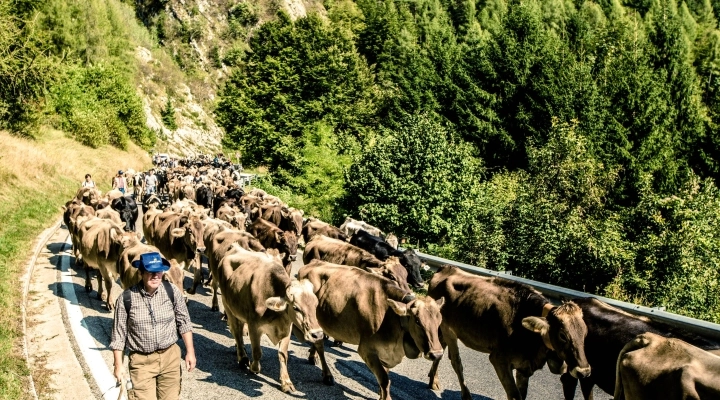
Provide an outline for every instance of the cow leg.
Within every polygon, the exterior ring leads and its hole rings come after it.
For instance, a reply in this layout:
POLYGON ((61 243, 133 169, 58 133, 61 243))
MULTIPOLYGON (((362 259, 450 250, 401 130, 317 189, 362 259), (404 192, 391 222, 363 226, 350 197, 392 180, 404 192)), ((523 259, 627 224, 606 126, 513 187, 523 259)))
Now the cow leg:
POLYGON ((202 282, 202 262, 200 256, 196 255, 197 256, 193 259, 194 269, 194 274, 192 287, 188 291, 189 294, 195 294, 197 286, 202 282))
POLYGON ((376 377, 379 385, 379 400, 390 400, 390 383, 388 371, 382 364, 378 356, 375 352, 370 352, 366 349, 362 349, 362 343, 358 348, 358 352, 368 367, 376 377))
POLYGON ((593 393, 594 381, 590 378, 581 378, 580 380, 580 384, 582 393, 585 400, 593 400, 593 393))
POLYGON ((443 336, 447 344, 449 357, 453 368, 458 378, 459 384, 461 388, 461 396, 462 400, 471 400, 472 398, 471 394, 465 382, 463 367, 458 345, 458 338, 451 329, 445 329, 443 332, 443 336))
POLYGON ((92 291, 91 271, 90 267, 86 265, 84 269, 85 269, 86 278, 85 287, 85 291, 88 293, 92 291))
POLYGON ((564 400, 570 400, 574 399, 577 385, 579 379, 572 377, 571 373, 563 373, 560 378, 563 388, 564 400))
POLYGON ((318 354, 321 362, 322 370, 322 375, 324 384, 330 386, 334 385, 334 378, 330 369, 326 361, 324 349, 324 342, 325 341, 321 340, 314 343, 310 350, 310 355, 309 360, 312 360, 311 363, 315 364, 315 351, 318 354))
POLYGON ((260 331, 258 326, 252 326, 248 325, 248 331, 250 339, 252 355, 253 359, 250 365, 250 371, 257 374, 261 371, 260 359, 262 358, 262 349, 260 341, 262 334, 260 331))
MULTIPOLYGON (((501 351, 493 351, 490 355, 489 359, 492 364, 497 374, 506 393, 508 400, 523 400, 514 379, 511 366, 504 357, 501 351)), ((469 395, 467 398, 463 397, 463 400, 470 400, 469 395)))
POLYGON ((520 393, 522 400, 526 399, 527 395, 528 388, 529 378, 531 374, 529 375, 517 369, 516 374, 516 384, 520 393))
POLYGON ((278 354, 280 366, 280 377, 281 387, 282 391, 286 393, 293 392, 296 390, 293 384, 290 379, 288 372, 287 366, 288 358, 288 348, 290 341, 290 331, 286 336, 282 338, 279 344, 278 354))
POLYGON ((218 296, 219 285, 217 281, 218 280, 212 281, 213 296, 212 300, 211 311, 219 311, 218 296))
POLYGON ((97 270, 96 275, 98 283, 98 299, 102 301, 105 301, 104 295, 103 284, 103 277, 101 272, 97 270))
POLYGON ((106 304, 108 308, 108 310, 112 311, 114 307, 114 305, 111 298, 111 294, 112 286, 113 282, 110 274, 107 275, 109 276, 103 276, 104 284, 105 282, 105 287, 107 292, 106 297, 106 304))
POLYGON ((226 311, 227 322, 231 332, 236 342, 236 352, 237 360, 239 364, 241 369, 247 369, 249 362, 249 358, 246 351, 244 344, 243 337, 243 328, 244 324, 231 313, 226 311))
MULTIPOLYGON (((429 386, 431 390, 442 390, 441 385, 437 374, 440 362, 442 358, 434 360, 431 368, 428 374, 429 380, 429 386)), ((448 334, 444 334, 443 331, 448 329, 441 325, 439 333, 440 333, 440 342, 444 350, 448 346, 444 339, 445 335, 450 335, 452 338, 452 333, 448 334)))

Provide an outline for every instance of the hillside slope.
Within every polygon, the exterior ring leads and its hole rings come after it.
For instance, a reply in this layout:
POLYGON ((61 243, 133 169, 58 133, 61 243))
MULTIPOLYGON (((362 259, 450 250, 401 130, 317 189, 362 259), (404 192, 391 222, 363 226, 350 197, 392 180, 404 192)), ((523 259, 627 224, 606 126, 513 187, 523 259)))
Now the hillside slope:
POLYGON ((21 398, 28 372, 22 357, 20 343, 22 336, 20 312, 21 288, 19 279, 34 240, 42 230, 57 220, 61 214, 60 206, 75 194, 86 173, 92 174, 94 180, 104 191, 109 189, 111 179, 119 168, 145 169, 151 165, 148 153, 131 143, 127 152, 110 146, 93 149, 82 145, 59 131, 46 129, 39 133, 37 141, 20 138, 0 130, 0 307, 3 311, 0 315, 0 399, 14 399, 21 398))

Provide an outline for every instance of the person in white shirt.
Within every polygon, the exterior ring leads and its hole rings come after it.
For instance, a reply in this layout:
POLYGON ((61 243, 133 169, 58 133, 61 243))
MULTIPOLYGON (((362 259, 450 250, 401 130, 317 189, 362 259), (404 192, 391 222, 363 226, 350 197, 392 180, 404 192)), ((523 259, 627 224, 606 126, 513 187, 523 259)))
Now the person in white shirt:
POLYGON ((85 176, 85 180, 82 183, 82 187, 88 187, 92 188, 96 187, 96 186, 94 182, 91 178, 92 178, 90 174, 86 174, 85 176))
POLYGON ((154 170, 150 170, 148 175, 145 178, 146 196, 147 196, 156 192, 156 187, 158 182, 157 178, 154 173, 154 170))

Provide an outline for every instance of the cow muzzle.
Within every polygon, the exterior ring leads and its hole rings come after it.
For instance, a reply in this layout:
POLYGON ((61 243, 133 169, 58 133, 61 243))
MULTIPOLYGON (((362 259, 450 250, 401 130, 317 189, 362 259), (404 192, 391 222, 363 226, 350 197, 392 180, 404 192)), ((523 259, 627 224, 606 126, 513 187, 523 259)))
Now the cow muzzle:
POLYGON ((196 250, 197 253, 200 254, 204 253, 206 249, 205 247, 198 247, 196 250))
POLYGON ((576 367, 571 370, 570 373, 575 379, 585 378, 589 377, 591 373, 591 367, 589 366, 585 368, 582 368, 576 367))
POLYGON ((314 329, 307 331, 305 334, 305 339, 307 342, 314 343, 324 339, 324 333, 322 329, 314 329))
POLYGON ((297 257, 297 255, 289 255, 288 259, 291 261, 296 261, 297 257))
POLYGON ((428 360, 433 361, 441 359, 443 355, 443 351, 430 351, 426 353, 425 353, 424 357, 428 360))

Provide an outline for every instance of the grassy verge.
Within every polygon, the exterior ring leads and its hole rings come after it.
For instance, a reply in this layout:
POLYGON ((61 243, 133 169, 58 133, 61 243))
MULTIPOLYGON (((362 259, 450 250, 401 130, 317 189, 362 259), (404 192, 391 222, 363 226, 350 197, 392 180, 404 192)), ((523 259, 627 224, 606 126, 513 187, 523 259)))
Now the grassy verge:
POLYGON ((20 309, 21 287, 19 282, 35 238, 61 215, 61 206, 75 194, 85 174, 90 173, 99 186, 106 189, 117 170, 131 168, 138 170, 150 165, 150 160, 146 152, 133 145, 128 152, 109 147, 93 149, 81 145, 57 131, 43 129, 37 140, 28 140, 15 137, 0 131, 0 310, 0 367, 0 399, 19 399, 27 396, 28 369, 22 356, 20 344, 22 337, 20 309))

